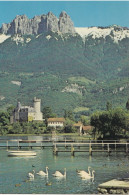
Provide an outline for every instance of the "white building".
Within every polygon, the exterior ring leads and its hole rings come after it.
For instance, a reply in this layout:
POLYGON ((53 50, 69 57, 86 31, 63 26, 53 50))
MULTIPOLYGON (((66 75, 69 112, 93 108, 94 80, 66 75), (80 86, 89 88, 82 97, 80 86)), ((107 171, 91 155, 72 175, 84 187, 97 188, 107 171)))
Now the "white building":
POLYGON ((49 118, 47 121, 48 127, 54 127, 55 128, 60 127, 64 127, 65 119, 63 118, 49 118))

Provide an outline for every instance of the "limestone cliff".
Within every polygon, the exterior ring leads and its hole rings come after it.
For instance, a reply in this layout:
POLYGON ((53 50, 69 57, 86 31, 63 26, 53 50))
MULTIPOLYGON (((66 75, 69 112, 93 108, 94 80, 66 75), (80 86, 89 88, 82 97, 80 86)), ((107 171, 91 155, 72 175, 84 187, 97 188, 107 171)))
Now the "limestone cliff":
POLYGON ((13 35, 15 34, 30 35, 35 34, 39 34, 45 32, 51 31, 55 32, 68 33, 75 33, 75 31, 73 23, 70 17, 71 16, 68 16, 66 12, 62 11, 58 19, 52 12, 50 12, 46 15, 36 16, 34 18, 30 19, 25 15, 17 15, 13 21, 11 23, 7 24, 3 24, 1 28, 0 29, 0 33, 13 35))

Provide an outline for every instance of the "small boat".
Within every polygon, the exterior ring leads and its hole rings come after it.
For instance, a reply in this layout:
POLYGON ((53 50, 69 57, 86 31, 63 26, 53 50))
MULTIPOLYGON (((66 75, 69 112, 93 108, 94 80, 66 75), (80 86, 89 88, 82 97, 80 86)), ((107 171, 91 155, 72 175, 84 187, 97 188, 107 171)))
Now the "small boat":
POLYGON ((7 140, 10 141, 22 141, 22 139, 9 139, 11 140, 7 140))
POLYGON ((16 157, 21 156, 36 156, 36 152, 34 151, 19 151, 15 150, 17 151, 8 151, 8 156, 16 157))

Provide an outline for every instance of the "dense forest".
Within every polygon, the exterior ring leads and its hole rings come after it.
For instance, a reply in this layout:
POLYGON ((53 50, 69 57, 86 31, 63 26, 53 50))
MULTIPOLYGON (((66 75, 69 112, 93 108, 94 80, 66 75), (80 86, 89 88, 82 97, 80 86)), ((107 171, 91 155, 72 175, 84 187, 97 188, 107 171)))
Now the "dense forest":
POLYGON ((58 116, 63 115, 63 109, 71 109, 78 118, 82 115, 90 116, 95 110, 104 110, 107 101, 109 101, 116 107, 120 107, 124 109, 129 93, 129 77, 128 79, 129 71, 129 38, 124 38, 116 44, 110 36, 97 38, 87 37, 85 40, 77 34, 73 35, 67 34, 61 35, 57 33, 47 32, 37 37, 33 35, 22 36, 23 40, 30 39, 32 40, 26 44, 26 41, 16 43, 12 37, 9 38, 0 45, 0 109, 5 110, 11 105, 16 105, 18 100, 23 105, 30 105, 31 107, 33 97, 39 97, 42 101, 42 108, 46 106, 50 106, 58 116), (48 40, 47 36, 52 37, 48 40))

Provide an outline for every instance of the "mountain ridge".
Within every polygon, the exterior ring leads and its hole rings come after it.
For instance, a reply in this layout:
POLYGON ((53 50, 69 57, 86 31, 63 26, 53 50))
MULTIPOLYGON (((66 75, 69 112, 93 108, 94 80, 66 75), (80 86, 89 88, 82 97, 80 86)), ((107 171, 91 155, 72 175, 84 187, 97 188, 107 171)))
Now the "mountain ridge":
POLYGON ((0 33, 5 34, 15 35, 14 34, 30 35, 34 34, 35 35, 45 32, 51 31, 55 32, 68 33, 73 33, 75 32, 73 23, 69 15, 64 11, 62 11, 59 16, 59 20, 52 12, 48 12, 48 14, 44 14, 40 16, 35 16, 31 19, 30 19, 25 15, 17 15, 13 21, 7 24, 3 23, 1 28, 0 29, 0 33))

